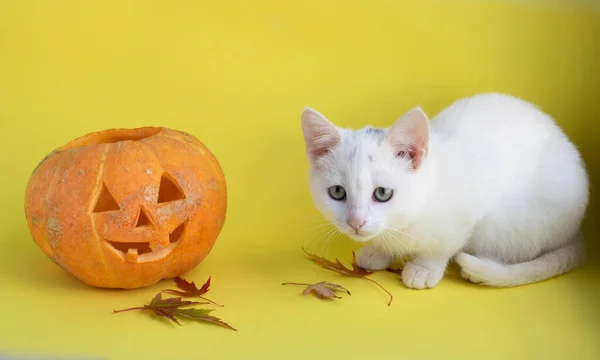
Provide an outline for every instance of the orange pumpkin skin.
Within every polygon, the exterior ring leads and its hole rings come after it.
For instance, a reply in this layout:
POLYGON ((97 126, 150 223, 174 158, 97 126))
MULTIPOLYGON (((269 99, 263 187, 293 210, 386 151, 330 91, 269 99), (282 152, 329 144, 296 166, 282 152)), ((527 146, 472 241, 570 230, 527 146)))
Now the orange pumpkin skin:
POLYGON ((165 128, 146 127, 134 129, 112 129, 83 136, 54 151, 43 159, 30 177, 25 193, 25 212, 29 229, 35 241, 44 253, 64 269, 87 284, 98 287, 131 289, 151 285, 163 279, 182 275, 198 265, 210 252, 225 222, 227 206, 227 192, 224 174, 216 158, 199 140, 189 134, 165 128))

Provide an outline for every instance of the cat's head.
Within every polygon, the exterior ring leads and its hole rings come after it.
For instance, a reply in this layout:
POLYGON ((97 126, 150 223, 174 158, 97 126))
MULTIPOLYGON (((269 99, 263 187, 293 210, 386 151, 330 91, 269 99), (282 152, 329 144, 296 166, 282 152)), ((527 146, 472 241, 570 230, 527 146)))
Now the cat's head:
POLYGON ((419 108, 412 109, 399 119, 389 129, 382 129, 367 127, 356 131, 337 127, 315 110, 306 107, 302 114, 302 128, 308 160, 310 164, 310 189, 315 204, 322 214, 342 232, 359 241, 368 241, 386 232, 393 232, 408 226, 416 217, 427 192, 427 184, 424 177, 429 140, 429 121, 425 113, 419 108))

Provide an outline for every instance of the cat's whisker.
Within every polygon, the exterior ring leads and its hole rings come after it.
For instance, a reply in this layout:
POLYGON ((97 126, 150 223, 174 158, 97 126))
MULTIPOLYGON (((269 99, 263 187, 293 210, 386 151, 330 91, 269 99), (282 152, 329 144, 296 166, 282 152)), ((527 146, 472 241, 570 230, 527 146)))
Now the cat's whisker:
POLYGON ((317 228, 313 230, 314 232, 313 236, 317 236, 322 235, 326 232, 335 227, 331 224, 328 224, 328 225, 317 228))
POLYGON ((322 228, 313 230, 312 232, 308 234, 307 238, 303 242, 303 247, 311 251, 322 242, 329 231, 331 231, 331 227, 324 227, 322 228))
POLYGON ((327 235, 331 230, 331 228, 324 228, 326 229, 321 229, 318 233, 318 234, 311 236, 311 239, 307 241, 304 245, 304 246, 308 251, 312 252, 320 245, 321 245, 327 235))
MULTIPOLYGON (((403 235, 407 237, 420 243, 423 240, 427 240, 428 242, 432 242, 439 243, 439 240, 432 236, 418 236, 408 233, 407 232, 400 229, 395 228, 391 227, 387 227, 387 229, 403 235)), ((429 234, 425 234, 423 235, 427 235, 429 234)))
POLYGON ((330 222, 326 221, 321 221, 317 223, 313 223, 312 226, 309 226, 305 227, 303 233, 306 233, 312 231, 321 229, 326 228, 333 225, 330 222))
POLYGON ((386 255, 390 255, 391 254, 385 232, 382 232, 373 239, 373 244, 378 248, 382 249, 383 251, 386 255))
POLYGON ((336 241, 337 237, 338 234, 335 232, 331 234, 331 235, 327 240, 327 241, 325 244, 325 248, 323 252, 321 254, 322 257, 328 258, 331 248, 332 244, 336 241))
POLYGON ((384 243, 387 250, 387 254, 390 256, 394 257, 398 256, 399 253, 403 251, 393 240, 387 232, 384 237, 385 240, 384 243))
POLYGON ((419 252, 426 255, 433 254, 431 244, 433 243, 438 244, 441 242, 437 238, 430 236, 418 236, 410 234, 402 230, 398 229, 392 229, 392 230, 409 238, 417 242, 412 245, 414 247, 420 247, 419 252), (425 243, 429 243, 429 246, 425 246, 425 243), (427 240, 424 244, 423 240, 427 240))
POLYGON ((382 249, 385 254, 388 255, 390 254, 390 249, 389 249, 387 241, 384 235, 386 234, 382 233, 381 232, 374 240, 374 245, 375 243, 377 247, 382 249))
POLYGON ((394 252, 395 253, 391 255, 397 256, 401 256, 402 258, 406 258, 407 254, 407 247, 402 240, 402 239, 395 236, 387 231, 388 230, 396 231, 398 229, 394 229, 390 227, 387 227, 386 231, 382 233, 386 239, 389 245, 393 248, 394 252))
POLYGON ((406 247, 402 242, 401 240, 396 237, 392 236, 394 235, 386 231, 386 238, 388 242, 393 249, 394 249, 395 257, 400 256, 404 258, 406 255, 406 247))
POLYGON ((387 248, 385 242, 385 241, 383 238, 383 233, 381 233, 374 237, 372 241, 373 245, 379 248, 383 249, 384 253, 388 254, 387 253, 387 248))
POLYGON ((388 255, 394 256, 397 251, 396 248, 395 244, 394 244, 390 235, 388 232, 382 232, 380 236, 381 236, 381 244, 382 244, 384 248, 384 252, 388 255))
POLYGON ((405 236, 417 241, 419 240, 418 238, 402 230, 395 228, 391 227, 387 227, 387 230, 390 230, 400 234, 405 235, 405 236))
POLYGON ((325 237, 321 247, 321 252, 320 250, 319 256, 321 256, 322 257, 325 251, 326 246, 334 235, 335 235, 337 230, 333 225, 332 227, 327 233, 326 237, 325 237))
POLYGON ((327 259, 329 257, 331 248, 334 242, 336 242, 338 238, 341 233, 339 232, 337 228, 335 228, 335 231, 331 238, 329 239, 327 247, 326 246, 326 251, 324 255, 327 259))

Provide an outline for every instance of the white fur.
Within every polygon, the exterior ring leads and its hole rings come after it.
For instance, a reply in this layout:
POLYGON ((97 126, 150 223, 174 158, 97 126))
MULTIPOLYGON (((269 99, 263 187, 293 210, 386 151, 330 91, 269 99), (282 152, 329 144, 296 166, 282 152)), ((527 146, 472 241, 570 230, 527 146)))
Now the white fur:
POLYGON ((550 117, 529 103, 513 97, 499 94, 483 94, 459 100, 441 112, 430 122, 420 109, 413 109, 388 129, 365 128, 355 131, 336 127, 316 111, 306 108, 301 119, 310 165, 310 188, 316 207, 341 231, 360 242, 370 243, 358 253, 357 261, 360 266, 375 270, 383 269, 399 257, 411 257, 402 274, 405 286, 418 289, 434 287, 440 280, 449 261, 454 258, 460 266, 464 279, 492 286, 515 286, 544 280, 566 272, 581 264, 585 255, 580 225, 588 203, 588 179, 585 167, 576 148, 550 117), (372 195, 376 186, 394 190, 393 199, 384 203, 374 201, 372 195), (346 188, 347 198, 343 201, 334 201, 326 190, 335 184, 346 188), (398 152, 410 147, 424 157, 417 163, 398 152), (347 222, 350 215, 366 221, 358 233, 347 222), (311 151, 321 145, 318 153, 311 151))

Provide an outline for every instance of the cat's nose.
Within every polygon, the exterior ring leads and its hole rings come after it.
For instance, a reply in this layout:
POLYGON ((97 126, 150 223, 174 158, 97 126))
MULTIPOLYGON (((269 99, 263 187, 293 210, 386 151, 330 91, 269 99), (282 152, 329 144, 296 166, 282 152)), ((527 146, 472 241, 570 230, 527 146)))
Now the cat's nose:
POLYGON ((366 223, 366 220, 363 218, 355 216, 350 216, 347 222, 354 231, 358 233, 358 232, 362 226, 366 223))

